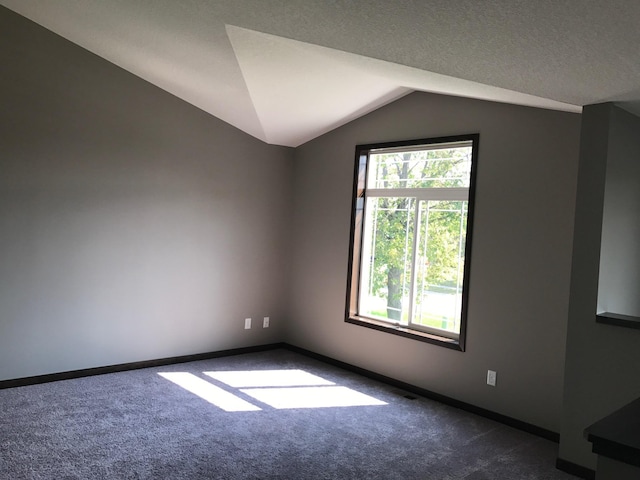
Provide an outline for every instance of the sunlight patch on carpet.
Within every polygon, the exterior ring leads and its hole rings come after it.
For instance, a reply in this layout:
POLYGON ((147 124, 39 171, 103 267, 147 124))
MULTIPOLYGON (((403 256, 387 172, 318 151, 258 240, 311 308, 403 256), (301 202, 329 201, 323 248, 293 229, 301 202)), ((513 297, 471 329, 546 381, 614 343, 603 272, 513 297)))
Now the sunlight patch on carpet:
POLYGON ((308 386, 335 385, 335 383, 324 379, 320 377, 299 369, 284 369, 280 370, 264 370, 242 371, 225 371, 203 372, 208 376, 235 388, 276 387, 308 386))
POLYGON ((333 382, 300 369, 283 369, 277 370, 232 371, 207 371, 202 373, 213 379, 210 382, 191 373, 185 372, 158 373, 163 377, 216 406, 228 412, 252 411, 263 409, 240 397, 251 398, 265 406, 280 409, 346 407, 387 405, 387 403, 365 394, 343 386, 338 386, 333 382))
POLYGON ((223 389, 208 382, 190 373, 184 372, 169 372, 165 373, 159 373, 160 376, 174 383, 214 405, 228 412, 253 411, 261 410, 260 408, 228 392, 223 389))
POLYGON ((343 407, 386 405, 386 403, 370 396, 342 386, 318 386, 314 387, 272 388, 241 389, 242 392, 260 401, 277 409, 312 408, 343 407))

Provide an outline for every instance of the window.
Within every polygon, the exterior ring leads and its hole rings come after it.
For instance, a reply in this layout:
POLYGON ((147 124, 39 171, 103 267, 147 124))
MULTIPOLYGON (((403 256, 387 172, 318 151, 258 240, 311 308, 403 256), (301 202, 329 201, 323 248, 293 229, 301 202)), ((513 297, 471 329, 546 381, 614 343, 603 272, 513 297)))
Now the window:
POLYGON ((464 350, 474 185, 479 135, 357 146, 346 321, 357 324, 457 349, 464 350))

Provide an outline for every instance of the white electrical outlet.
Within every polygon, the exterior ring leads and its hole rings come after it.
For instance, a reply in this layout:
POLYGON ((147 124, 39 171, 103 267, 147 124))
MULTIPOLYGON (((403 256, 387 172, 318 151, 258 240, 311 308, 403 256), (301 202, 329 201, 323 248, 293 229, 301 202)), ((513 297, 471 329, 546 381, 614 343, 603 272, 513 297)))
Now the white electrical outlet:
POLYGON ((245 318, 244 328, 246 329, 250 329, 251 327, 251 318, 245 318))
POLYGON ((270 323, 270 318, 268 317, 264 317, 263 320, 263 328, 268 328, 270 323))
POLYGON ((492 370, 488 370, 487 375, 487 385, 493 386, 495 387, 496 386, 497 376, 497 372, 492 370))

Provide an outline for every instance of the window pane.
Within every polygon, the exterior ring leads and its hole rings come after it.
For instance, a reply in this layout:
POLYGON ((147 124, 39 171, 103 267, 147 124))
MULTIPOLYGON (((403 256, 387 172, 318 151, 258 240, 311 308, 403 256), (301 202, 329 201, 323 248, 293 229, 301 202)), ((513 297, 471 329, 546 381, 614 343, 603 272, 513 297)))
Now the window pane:
POLYGON ((380 189, 411 188, 435 188, 468 187, 470 182, 470 177, 472 146, 448 148, 397 152, 371 153, 367 188, 380 189))
POLYGON ((462 303, 462 291, 464 275, 465 245, 468 201, 419 201, 419 221, 416 264, 416 289, 414 295, 414 308, 413 323, 459 334, 462 303))
POLYGON ((406 323, 408 318, 412 271, 411 267, 413 252, 413 239, 415 216, 415 198, 384 198, 368 197, 366 205, 361 273, 359 313, 362 315, 406 323))

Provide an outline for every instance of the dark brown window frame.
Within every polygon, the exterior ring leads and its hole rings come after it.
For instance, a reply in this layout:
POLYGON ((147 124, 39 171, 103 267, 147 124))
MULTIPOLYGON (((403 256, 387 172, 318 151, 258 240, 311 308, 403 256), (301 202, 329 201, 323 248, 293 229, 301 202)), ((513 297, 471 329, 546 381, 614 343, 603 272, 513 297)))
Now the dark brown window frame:
POLYGON ((479 141, 479 133, 462 135, 371 144, 357 145, 355 151, 354 181, 352 199, 352 207, 347 285, 345 322, 412 339, 460 351, 465 351, 466 343, 469 280, 470 274, 472 240, 479 141), (465 253, 465 258, 460 327, 460 332, 457 339, 424 332, 406 327, 358 315, 359 282, 365 209, 365 198, 367 171, 370 152, 375 149, 398 148, 425 145, 471 141, 472 145, 472 159, 470 176, 465 253))

